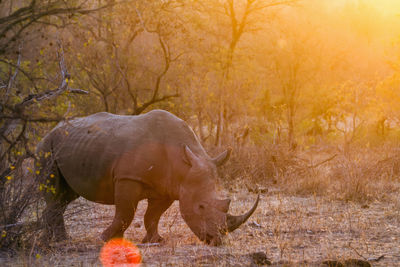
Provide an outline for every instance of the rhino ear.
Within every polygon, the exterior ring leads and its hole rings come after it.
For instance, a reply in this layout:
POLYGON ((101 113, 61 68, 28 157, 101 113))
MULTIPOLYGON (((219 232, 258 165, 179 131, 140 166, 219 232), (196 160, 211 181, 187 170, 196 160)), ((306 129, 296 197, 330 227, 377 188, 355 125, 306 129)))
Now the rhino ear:
POLYGON ((227 162, 230 156, 232 150, 233 149, 229 148, 216 157, 212 159, 213 163, 218 167, 219 166, 221 166, 227 162))
POLYGON ((216 208, 221 211, 225 213, 227 213, 228 212, 231 200, 229 199, 225 199, 221 200, 217 200, 216 203, 216 208))
POLYGON ((191 150, 187 145, 184 145, 183 148, 184 155, 183 157, 183 161, 187 164, 192 167, 196 161, 197 159, 196 155, 194 155, 194 154, 191 150))

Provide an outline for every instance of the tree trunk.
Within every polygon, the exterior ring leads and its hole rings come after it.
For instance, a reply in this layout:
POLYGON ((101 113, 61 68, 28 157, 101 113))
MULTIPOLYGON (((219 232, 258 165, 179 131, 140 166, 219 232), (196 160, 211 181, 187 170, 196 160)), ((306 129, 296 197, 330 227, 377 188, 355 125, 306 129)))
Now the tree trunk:
POLYGON ((294 150, 296 146, 295 138, 294 121, 294 106, 292 105, 289 106, 288 115, 288 142, 289 148, 294 150))

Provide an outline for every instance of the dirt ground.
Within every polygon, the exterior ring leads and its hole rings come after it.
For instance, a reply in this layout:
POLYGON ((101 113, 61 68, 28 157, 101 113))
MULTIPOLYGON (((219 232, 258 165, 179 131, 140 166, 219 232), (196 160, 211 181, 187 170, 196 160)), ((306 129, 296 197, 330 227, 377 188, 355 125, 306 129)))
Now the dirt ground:
MULTIPOLYGON (((180 216, 178 202, 174 203, 162 217, 159 226, 160 234, 165 238, 165 244, 145 246, 139 244, 144 235, 143 217, 147 204, 145 200, 140 203, 133 222, 125 234, 126 238, 139 245, 143 260, 143 266, 254 266, 267 262, 258 260, 254 253, 263 252, 273 266, 326 266, 321 263, 326 260, 369 259, 372 266, 400 266, 400 197, 393 196, 394 201, 390 203, 372 203, 365 205, 327 200, 323 197, 290 197, 271 191, 262 195, 259 207, 247 223, 226 237, 222 246, 212 247, 199 242, 180 216), (378 261, 373 261, 381 256, 385 256, 378 261)), ((114 207, 92 203, 79 198, 67 208, 66 215, 66 226, 71 238, 64 242, 52 244, 52 248, 48 253, 31 251, 29 256, 0 257, 0 266, 100 266, 99 253, 103 243, 98 238, 103 230, 111 223, 114 207)), ((230 214, 242 213, 251 207, 257 195, 247 192, 224 194, 232 198, 230 214)))

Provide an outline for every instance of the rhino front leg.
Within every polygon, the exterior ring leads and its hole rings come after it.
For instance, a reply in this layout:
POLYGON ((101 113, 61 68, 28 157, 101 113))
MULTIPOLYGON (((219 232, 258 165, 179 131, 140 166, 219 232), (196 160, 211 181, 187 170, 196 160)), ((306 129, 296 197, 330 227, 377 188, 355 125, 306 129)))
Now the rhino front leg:
POLYGON ((143 187, 141 183, 134 181, 126 179, 116 181, 114 194, 115 214, 114 219, 111 225, 102 233, 101 238, 105 241, 118 237, 123 237, 124 232, 128 228, 131 223, 139 201, 142 199, 143 187))
POLYGON ((148 199, 148 207, 145 214, 144 219, 144 223, 147 233, 141 243, 156 242, 162 242, 162 237, 158 233, 158 225, 161 215, 170 207, 174 200, 166 199, 148 199))

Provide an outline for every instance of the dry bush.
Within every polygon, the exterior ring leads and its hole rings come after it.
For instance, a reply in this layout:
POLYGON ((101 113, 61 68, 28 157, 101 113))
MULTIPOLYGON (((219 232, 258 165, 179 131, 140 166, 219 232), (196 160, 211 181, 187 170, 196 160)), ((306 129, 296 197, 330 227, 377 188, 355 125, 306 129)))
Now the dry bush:
POLYGON ((235 149, 231 159, 221 171, 221 175, 225 183, 228 188, 234 185, 241 187, 246 187, 250 191, 256 191, 261 188, 278 186, 282 190, 290 194, 295 194, 304 195, 317 193, 322 194, 326 188, 327 184, 326 179, 321 179, 322 173, 321 169, 314 168, 309 161, 299 157, 297 152, 291 150, 284 146, 268 144, 261 146, 251 145, 235 149))
POLYGON ((344 155, 340 151, 330 148, 316 147, 303 151, 299 150, 293 151, 284 146, 270 145, 265 144, 261 146, 249 145, 234 149, 231 159, 221 171, 221 175, 226 188, 235 189, 246 189, 250 191, 257 191, 257 188, 267 188, 280 191, 290 195, 298 195, 302 196, 313 195, 325 196, 331 199, 367 203, 375 200, 384 201, 390 201, 393 194, 399 191, 400 160, 400 153, 395 149, 388 148, 377 150, 362 148, 354 148, 350 154, 344 155))
POLYGON ((331 193, 335 198, 347 201, 368 202, 374 199, 377 195, 376 196, 377 190, 371 190, 371 182, 373 182, 372 175, 368 175, 369 171, 368 166, 365 165, 365 161, 357 162, 348 160, 344 157, 336 161, 336 164, 332 166, 331 180, 332 184, 331 193))
POLYGON ((1 180, 0 189, 0 229, 1 233, 0 242, 0 250, 5 250, 10 251, 28 246, 31 241, 33 241, 38 229, 38 214, 39 192, 34 173, 33 160, 21 158, 16 164, 8 169, 1 180))
POLYGON ((39 163, 32 158, 27 158, 21 157, 14 166, 10 166, 7 173, 1 181, 0 188, 0 230, 1 234, 0 239, 0 250, 11 252, 21 251, 30 252, 38 246, 45 248, 50 240, 41 240, 42 233, 44 226, 41 219, 44 206, 43 193, 50 192, 50 188, 45 185, 46 178, 51 171, 49 166, 39 166, 39 163))
POLYGON ((332 195, 339 199, 347 201, 366 202, 370 202, 375 200, 384 201, 390 201, 392 194, 399 191, 399 174, 400 154, 395 150, 389 151, 385 149, 373 150, 360 149, 353 151, 351 157, 340 157, 331 165, 331 183, 332 195), (388 154, 393 154, 393 156, 388 156, 388 154))
POLYGON ((243 147, 236 147, 233 151, 231 158, 221 170, 221 175, 228 186, 231 185, 233 180, 234 180, 240 184, 245 183, 247 186, 254 187, 258 185, 276 184, 279 177, 291 172, 298 167, 298 163, 291 152, 284 148, 277 145, 267 144, 262 146, 250 145, 243 147))

